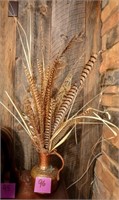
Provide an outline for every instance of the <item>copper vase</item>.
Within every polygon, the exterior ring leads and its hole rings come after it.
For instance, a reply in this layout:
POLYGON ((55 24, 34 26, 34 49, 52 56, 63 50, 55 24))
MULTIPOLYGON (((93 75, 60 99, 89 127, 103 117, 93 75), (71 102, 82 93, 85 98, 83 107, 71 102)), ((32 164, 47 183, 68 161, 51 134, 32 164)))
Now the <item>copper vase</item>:
MULTIPOLYGON (((40 153, 39 156, 39 164, 33 167, 31 171, 31 175, 33 182, 34 188, 35 186, 35 182, 37 177, 40 178, 50 178, 51 182, 51 193, 57 189, 55 188, 57 188, 60 177, 60 173, 64 166, 64 161, 61 155, 55 151, 51 153, 40 153), (60 160, 61 161, 61 165, 60 168, 57 167, 53 164, 51 159, 52 155, 53 155, 57 156, 60 160)), ((45 194, 44 192, 40 191, 41 192, 37 192, 40 193, 45 194)))

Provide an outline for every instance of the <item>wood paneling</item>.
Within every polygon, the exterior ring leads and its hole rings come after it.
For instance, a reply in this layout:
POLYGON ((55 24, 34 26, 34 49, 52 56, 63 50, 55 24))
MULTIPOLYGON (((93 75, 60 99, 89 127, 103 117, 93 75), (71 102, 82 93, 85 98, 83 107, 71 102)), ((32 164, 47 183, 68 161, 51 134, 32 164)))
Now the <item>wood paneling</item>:
MULTIPOLYGON (((60 0, 56 1, 46 1, 48 13, 43 20, 44 37, 45 43, 44 47, 45 61, 47 65, 49 59, 53 58, 67 43, 73 35, 83 32, 87 36, 82 43, 77 43, 72 49, 68 51, 64 59, 68 63, 69 63, 59 78, 62 80, 64 76, 73 66, 76 60, 80 58, 79 63, 75 69, 74 80, 78 82, 80 79, 80 75, 84 65, 88 60, 90 56, 93 52, 97 52, 100 48, 100 1, 73 1, 67 0, 67 1, 60 0), (52 48, 49 47, 51 43, 52 48)), ((14 99, 20 109, 24 107, 24 100, 26 96, 27 84, 24 74, 23 66, 23 62, 25 62, 23 51, 15 23, 13 18, 8 18, 7 1, 0 1, 0 13, 2 29, 1 28, 0 47, 1 52, 0 55, 0 68, 2 76, 0 81, 1 87, 0 95, 2 100, 7 104, 9 104, 5 97, 3 99, 3 91, 7 89, 12 97, 14 92, 14 99), (16 53, 15 75, 14 73, 15 51, 16 53), (16 33, 17 35, 17 41, 16 38, 16 33)), ((100 136, 98 127, 94 128, 86 125, 81 135, 81 127, 77 127, 77 132, 78 142, 76 146, 74 133, 69 139, 59 150, 64 155, 65 163, 64 175, 67 187, 71 183, 79 178, 87 168, 87 163, 91 154, 92 147, 100 136)), ((32 48, 32 64, 36 65, 36 58, 41 58, 40 47, 41 49, 41 44, 40 40, 41 36, 40 27, 41 15, 39 14, 42 1, 38 0, 26 0, 22 1, 19 1, 19 7, 18 18, 26 32, 28 39, 30 38, 30 12, 31 15, 32 48)), ((12 125, 17 133, 15 136, 15 150, 18 166, 20 168, 30 169, 37 161, 37 154, 33 147, 29 138, 26 134, 14 119, 14 125, 12 125)), ((99 90, 98 70, 99 62, 98 62, 91 74, 85 86, 85 90, 79 94, 76 100, 75 109, 80 107, 96 95, 99 90)), ((84 179, 80 183, 80 181, 68 190, 69 196, 71 198, 89 198, 93 171, 92 167, 88 174, 88 181, 86 185, 84 179)), ((2 118, 2 124, 11 126, 12 117, 4 110, 0 106, 2 118)), ((24 35, 21 31, 21 35, 23 38, 24 43, 25 41, 24 35)), ((97 102, 91 105, 93 106, 97 106, 97 102)), ((58 88, 59 82, 57 82, 56 88, 58 88)))
MULTIPOLYGON (((56 56, 59 50, 63 49, 64 47, 67 43, 75 34, 80 34, 78 33, 83 32, 85 36, 85 2, 83 1, 65 1, 59 0, 61 1, 53 1, 52 8, 52 56, 56 56)), ((72 134, 70 138, 63 144, 59 150, 63 155, 65 160, 64 176, 66 184, 66 186, 68 186, 77 179, 80 175, 79 171, 80 165, 80 155, 79 151, 80 141, 80 134, 81 132, 80 127, 77 126, 77 132, 78 142, 77 146, 75 140, 74 131, 72 134)), ((81 57, 76 68, 74 68, 75 73, 74 78, 75 81, 79 82, 80 78, 80 75, 85 62, 84 63, 85 53, 85 37, 83 43, 76 42, 76 43, 66 54, 64 60, 68 63, 62 74, 60 74, 60 80, 62 80, 65 74, 72 68, 73 68, 74 63, 81 57)), ((68 189, 69 198, 77 198, 79 191, 76 184, 74 186, 68 189)), ((82 106, 83 102, 83 92, 80 92, 76 100, 76 104, 74 105, 74 109, 75 111, 82 106)), ((60 83, 61 82, 57 82, 57 88, 60 83)))
MULTIPOLYGON (((41 29, 40 30, 41 25, 41 21, 40 8, 42 1, 37 1, 33 0, 33 1, 26 0, 24 1, 19 1, 19 12, 18 19, 21 24, 23 27, 26 33, 28 42, 30 41, 30 22, 31 24, 31 60, 34 70, 36 65, 36 63, 38 58, 41 62, 41 29), (30 16, 31 18, 31 23, 30 20, 30 16)), ((21 44, 20 39, 18 32, 17 33, 17 42, 16 57, 17 57, 16 61, 15 80, 15 96, 19 105, 21 109, 24 109, 24 102, 27 95, 27 91, 28 87, 24 71, 23 64, 23 63, 27 63, 23 52, 23 48, 21 44)), ((24 157, 24 161, 21 166, 21 168, 30 169, 33 165, 37 163, 38 156, 36 151, 33 146, 29 137, 16 121, 15 122, 15 128, 18 133, 19 131, 19 135, 17 135, 16 142, 17 143, 16 155, 19 155, 19 160, 21 160, 23 156, 24 157), (21 141, 22 145, 23 155, 20 154, 20 151, 18 147, 20 145, 19 141, 21 141)), ((51 12, 51 0, 49 3, 49 1, 45 4, 47 4, 47 10, 48 10, 47 14, 43 19, 42 23, 43 23, 42 29, 43 29, 44 51, 45 60, 45 64, 47 64, 49 57, 49 51, 45 49, 49 49, 50 30, 51 12)), ((24 34, 21 30, 20 33, 26 48, 26 43, 24 34)))
MULTIPOLYGON (((99 51, 101 47, 100 28, 101 28, 100 15, 101 11, 100 8, 101 2, 99 1, 88 1, 86 4, 86 45, 85 43, 86 53, 85 61, 86 63, 92 53, 95 53, 99 51)), ((100 148, 100 142, 97 146, 94 151, 94 155, 92 155, 92 149, 98 140, 101 134, 101 131, 99 126, 94 125, 92 126, 84 125, 82 130, 82 134, 81 138, 82 138, 79 153, 80 151, 80 161, 79 172, 80 176, 84 173, 87 168, 88 163, 90 158, 92 160, 94 157, 98 152, 100 148)), ((94 68, 90 74, 85 85, 84 92, 84 104, 88 102, 98 94, 100 90, 99 79, 99 71, 98 71, 100 64, 100 60, 99 58, 94 67, 94 68)), ((86 176, 85 176, 77 183, 77 187, 79 187, 79 191, 78 198, 81 199, 87 199, 91 198, 92 188, 91 182, 93 181, 93 172, 94 162, 93 162, 86 176)), ((98 96, 96 99, 91 102, 88 106, 89 107, 93 107, 99 109, 99 101, 98 96)))
MULTIPOLYGON (((5 91, 7 91, 11 97, 12 98, 13 98, 14 88, 14 73, 15 61, 16 43, 15 38, 16 40, 16 24, 13 18, 9 18, 8 15, 8 1, 0 1, 0 77, 0 99, 12 112, 13 110, 13 108, 5 93, 5 91)), ((9 113, 0 105, 0 122, 2 126, 8 126, 13 128, 13 119, 9 113)))

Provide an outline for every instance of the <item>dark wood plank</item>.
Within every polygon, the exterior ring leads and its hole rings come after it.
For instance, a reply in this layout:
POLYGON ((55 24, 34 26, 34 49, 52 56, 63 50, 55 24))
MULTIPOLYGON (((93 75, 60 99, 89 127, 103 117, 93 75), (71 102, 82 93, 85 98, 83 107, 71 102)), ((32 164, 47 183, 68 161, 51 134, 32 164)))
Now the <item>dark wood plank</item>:
MULTIPOLYGON (((89 61, 90 56, 92 53, 96 53, 100 50, 101 46, 100 29, 101 28, 100 15, 101 12, 100 5, 101 2, 97 1, 89 1, 87 2, 86 3, 86 44, 85 42, 86 53, 85 62, 89 61)), ((82 131, 81 142, 80 151, 79 149, 80 159, 80 167, 79 171, 80 176, 79 177, 84 173, 87 168, 88 163, 90 158, 93 159, 93 155, 91 158, 92 153, 92 149, 95 144, 98 140, 101 134, 101 132, 100 127, 99 127, 95 125, 91 126, 92 125, 84 125, 82 131)), ((93 98, 98 94, 100 89, 99 80, 99 73, 98 68, 99 70, 100 61, 98 60, 89 76, 89 77, 86 82, 84 89, 84 104, 91 100, 93 98)), ((79 191, 78 198, 81 199, 90 199, 91 197, 92 187, 91 183, 93 179, 93 169, 95 162, 93 162, 90 168, 85 176, 78 182, 76 186, 79 187, 79 191)), ((96 98, 96 100, 91 102, 87 107, 91 107, 98 108, 99 104, 98 102, 98 98, 96 98)), ((98 147, 101 145, 98 145, 94 152, 95 152, 95 156, 97 154, 100 148, 98 147)))
MULTIPOLYGON (((71 1, 67 0, 69 1, 53 1, 52 8, 52 56, 55 57, 59 50, 63 49, 64 47, 67 43, 74 35, 79 33, 83 31, 85 35, 85 2, 83 1, 71 1)), ((64 177, 66 184, 66 186, 68 186, 79 177, 80 159, 79 149, 80 145, 80 127, 77 127, 77 130, 78 144, 76 145, 74 134, 74 131, 71 136, 58 150, 59 151, 60 151, 63 156, 65 160, 64 177)), ((85 44, 85 38, 82 43, 76 42, 76 43, 66 54, 64 58, 67 63, 68 63, 66 67, 60 75, 60 80, 58 79, 56 87, 60 86, 60 82, 73 66, 74 63, 82 56, 82 57, 79 61, 77 66, 73 68, 75 72, 73 83, 75 80, 78 84, 80 80, 80 76, 83 66, 84 66, 85 44)), ((68 189, 69 198, 75 198, 77 199, 79 191, 76 184, 75 186, 68 189)), ((73 112, 80 108, 82 105, 83 99, 83 95, 81 91, 76 99, 76 102, 73 109, 73 112)))

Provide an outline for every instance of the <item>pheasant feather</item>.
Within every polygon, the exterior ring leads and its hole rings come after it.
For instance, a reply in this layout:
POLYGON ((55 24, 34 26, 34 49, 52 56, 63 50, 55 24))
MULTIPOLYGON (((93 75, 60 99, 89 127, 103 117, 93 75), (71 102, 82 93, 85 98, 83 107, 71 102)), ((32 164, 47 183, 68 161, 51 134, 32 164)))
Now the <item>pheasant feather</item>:
POLYGON ((54 106, 55 104, 54 99, 51 99, 50 107, 48 117, 46 120, 45 129, 45 134, 44 138, 45 144, 46 149, 48 149, 49 142, 51 137, 52 124, 52 120, 54 111, 54 106))
MULTIPOLYGON (((46 19, 47 12, 40 12, 41 16, 41 23, 39 28, 40 32, 40 64, 38 61, 37 64, 38 79, 36 82, 33 76, 34 71, 31 65, 31 44, 32 40, 31 29, 31 24, 30 27, 30 36, 29 41, 25 31, 21 24, 18 22, 17 27, 20 38, 27 67, 24 67, 27 80, 30 91, 28 98, 29 98, 24 106, 26 111, 23 117, 13 102, 11 101, 20 118, 20 121, 0 100, 0 104, 4 106, 12 115, 19 122, 30 137, 35 147, 38 152, 44 151, 49 152, 53 150, 60 145, 66 140, 77 123, 84 123, 84 119, 99 119, 101 118, 92 115, 91 111, 88 110, 80 115, 77 111, 71 118, 71 110, 78 93, 83 87, 85 82, 97 59, 98 53, 91 56, 88 62, 85 66, 80 77, 80 85, 72 84, 72 80, 74 73, 73 67, 72 69, 62 82, 60 88, 58 88, 58 92, 54 94, 55 89, 54 84, 64 66, 65 68, 67 64, 61 63, 67 52, 77 42, 83 42, 83 33, 78 34, 71 38, 67 44, 57 55, 53 61, 46 66, 47 61, 46 54, 47 56, 46 40, 44 44, 45 34, 44 36, 43 24, 45 23, 44 16, 46 19), (25 43, 23 43, 24 39, 25 39, 25 43), (25 38, 22 38, 23 35, 25 38), (29 45, 28 40, 30 43, 29 45)), ((77 69, 78 64, 80 60, 77 60, 75 67, 77 69)), ((108 122, 103 120, 104 124, 108 122)), ((31 22, 31 15, 30 17, 30 24, 31 22)))
POLYGON ((27 68, 25 68, 26 76, 29 83, 30 88, 32 93, 32 97, 34 101, 35 108, 38 115, 39 122, 40 128, 40 134, 44 135, 43 134, 43 120, 41 116, 41 108, 40 95, 35 83, 34 78, 30 76, 29 72, 28 72, 27 68))
POLYGON ((70 89, 71 88, 72 76, 72 71, 70 71, 64 80, 59 90, 58 91, 56 98, 56 100, 58 108, 59 108, 59 107, 61 104, 63 98, 70 89))
POLYGON ((78 88, 75 84, 69 91, 63 101, 56 115, 54 124, 53 133, 55 132, 58 126, 63 120, 66 115, 73 100, 76 96, 78 91, 78 88))
POLYGON ((90 58, 88 62, 85 66, 83 70, 81 75, 80 80, 79 90, 81 90, 82 89, 85 82, 87 78, 95 63, 97 59, 98 54, 93 54, 90 58))
MULTIPOLYGON (((25 107, 26 115, 28 119, 29 127, 32 127, 32 131, 31 129, 32 133, 33 140, 35 136, 39 137, 39 148, 42 149, 43 149, 43 140, 42 136, 39 132, 38 129, 39 131, 39 127, 37 121, 35 120, 36 118, 32 109, 30 101, 27 99, 25 105, 25 107)), ((33 142, 36 143, 36 141, 33 142)))

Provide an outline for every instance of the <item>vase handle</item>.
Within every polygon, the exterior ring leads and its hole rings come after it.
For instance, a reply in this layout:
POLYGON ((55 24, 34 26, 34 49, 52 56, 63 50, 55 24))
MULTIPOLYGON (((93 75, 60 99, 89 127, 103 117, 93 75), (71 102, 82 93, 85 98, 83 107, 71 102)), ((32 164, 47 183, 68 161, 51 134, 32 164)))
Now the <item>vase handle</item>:
POLYGON ((62 165, 58 171, 57 178, 58 181, 59 179, 59 175, 61 171, 64 167, 64 160, 62 156, 58 153, 55 151, 50 153, 53 155, 55 155, 59 157, 62 163, 62 165))

